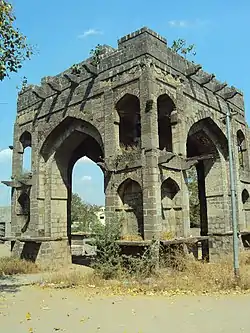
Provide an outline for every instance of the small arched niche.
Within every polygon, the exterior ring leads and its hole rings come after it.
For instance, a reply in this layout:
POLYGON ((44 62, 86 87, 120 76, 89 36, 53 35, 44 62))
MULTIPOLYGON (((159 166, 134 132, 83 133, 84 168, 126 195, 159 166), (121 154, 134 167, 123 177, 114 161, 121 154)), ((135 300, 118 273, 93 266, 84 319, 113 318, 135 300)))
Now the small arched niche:
POLYGON ((140 146, 141 138, 141 128, 140 107, 140 103, 139 98, 131 94, 126 94, 116 103, 116 109, 118 113, 119 117, 119 123, 116 125, 119 125, 119 143, 121 148, 126 149, 140 146))
POLYGON ((176 109, 175 105, 173 101, 167 94, 163 94, 158 97, 157 101, 158 123, 159 150, 165 150, 171 152, 173 151, 172 136, 172 130, 171 117, 172 111, 176 109))
POLYGON ((123 216, 121 216, 122 222, 122 235, 140 235, 143 239, 144 235, 143 214, 143 202, 142 191, 141 187, 139 183, 129 178, 124 181, 118 188, 118 194, 120 198, 123 212, 123 216))
POLYGON ((177 231, 177 227, 180 223, 180 219, 179 212, 176 208, 178 207, 178 194, 180 190, 179 186, 173 179, 169 177, 162 183, 161 188, 161 196, 162 218, 162 226, 163 232, 170 232, 176 235, 177 231))
POLYGON ((244 226, 245 227, 243 228, 247 230, 249 225, 250 225, 250 197, 249 193, 245 188, 242 192, 241 196, 242 200, 243 208, 244 226))
POLYGON ((26 131, 20 136, 20 140, 19 140, 22 146, 22 173, 29 172, 31 172, 32 168, 32 148, 31 150, 32 144, 32 137, 30 132, 26 131))

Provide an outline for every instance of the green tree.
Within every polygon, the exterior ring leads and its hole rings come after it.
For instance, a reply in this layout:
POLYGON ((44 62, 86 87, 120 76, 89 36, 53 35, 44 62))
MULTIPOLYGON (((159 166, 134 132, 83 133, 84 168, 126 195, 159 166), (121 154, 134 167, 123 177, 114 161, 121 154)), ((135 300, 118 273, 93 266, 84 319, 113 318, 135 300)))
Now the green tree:
POLYGON ((187 55, 191 55, 190 54, 194 56, 196 55, 195 47, 196 48, 194 44, 187 45, 187 43, 185 39, 183 39, 179 38, 179 39, 173 41, 171 48, 174 52, 179 53, 184 56, 186 59, 187 55))
POLYGON ((198 185, 196 168, 194 167, 187 172, 188 180, 189 199, 190 213, 190 223, 191 227, 199 227, 200 225, 200 209, 198 193, 198 185))
POLYGON ((100 209, 97 205, 92 205, 87 203, 83 201, 79 195, 75 193, 72 194, 71 209, 71 223, 72 223, 76 222, 78 226, 75 230, 76 231, 90 231, 92 226, 98 223, 98 219, 95 213, 100 209))
POLYGON ((8 1, 4 0, 0 0, 0 79, 1 81, 6 77, 12 72, 17 72, 21 68, 23 63, 25 59, 30 59, 32 52, 32 48, 27 42, 26 36, 24 36, 14 24, 16 19, 13 12, 13 7, 8 1))

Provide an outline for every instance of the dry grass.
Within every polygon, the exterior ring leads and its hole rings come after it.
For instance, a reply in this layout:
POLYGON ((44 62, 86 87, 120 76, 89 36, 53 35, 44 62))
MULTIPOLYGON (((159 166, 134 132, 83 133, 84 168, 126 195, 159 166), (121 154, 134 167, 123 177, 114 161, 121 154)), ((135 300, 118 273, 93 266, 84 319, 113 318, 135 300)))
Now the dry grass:
POLYGON ((32 262, 12 257, 3 257, 1 258, 0 259, 0 276, 20 274, 25 274, 34 273, 38 272, 38 268, 37 265, 32 262))
POLYGON ((170 231, 164 231, 166 232, 162 232, 160 235, 160 240, 171 240, 175 239, 175 233, 170 231))
MULTIPOLYGON (((201 294, 215 293, 246 292, 250 291, 250 254, 245 254, 241 256, 241 279, 238 286, 236 285, 233 273, 233 267, 231 258, 225 258, 216 263, 204 263, 185 259, 185 266, 182 270, 174 269, 163 269, 152 276, 148 278, 143 278, 139 279, 133 275, 126 274, 124 275, 118 274, 119 278, 115 280, 104 280, 95 272, 87 274, 83 274, 76 271, 67 273, 53 274, 45 281, 45 285, 60 288, 80 287, 89 294, 106 294, 119 295, 124 294, 128 295, 145 294, 149 295, 160 294, 170 295, 181 294, 201 294)), ((183 257, 178 259, 183 262, 183 257)))
POLYGON ((125 235, 121 236, 121 240, 128 241, 143 241, 143 239, 140 235, 136 235, 135 233, 135 235, 131 234, 132 235, 125 235))

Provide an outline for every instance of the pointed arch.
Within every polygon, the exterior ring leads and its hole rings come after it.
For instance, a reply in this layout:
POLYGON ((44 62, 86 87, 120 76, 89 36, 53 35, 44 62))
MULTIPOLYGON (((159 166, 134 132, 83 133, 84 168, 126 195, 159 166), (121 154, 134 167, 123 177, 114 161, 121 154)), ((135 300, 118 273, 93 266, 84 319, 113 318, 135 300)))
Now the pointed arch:
POLYGON ((141 136, 141 127, 140 106, 140 102, 138 97, 131 94, 127 93, 117 102, 115 107, 118 113, 119 117, 119 123, 116 125, 119 125, 119 140, 120 146, 126 149, 130 147, 135 147, 140 146, 141 136))
POLYGON ((118 189, 118 194, 120 198, 123 208, 124 216, 125 214, 122 228, 123 230, 122 234, 136 235, 140 235, 143 239, 144 235, 143 214, 143 203, 142 190, 140 184, 130 178, 128 178, 121 183, 118 189))
POLYGON ((249 203, 250 200, 248 199, 250 198, 249 193, 245 188, 242 192, 242 196, 241 194, 243 206, 248 203, 249 203))
POLYGON ((239 166, 243 169, 244 169, 248 168, 247 153, 247 148, 245 136, 242 131, 243 130, 238 130, 237 133, 237 142, 238 154, 239 166))
POLYGON ((169 176, 166 180, 165 179, 161 185, 161 196, 162 200, 166 197, 171 200, 175 199, 174 198, 180 190, 179 185, 170 177, 169 176))
POLYGON ((158 97, 157 102, 158 125, 159 149, 161 150, 165 150, 171 152, 173 151, 172 142, 172 129, 171 116, 172 112, 176 109, 176 107, 172 99, 166 94, 163 94, 158 97))
POLYGON ((76 139, 74 142, 78 143, 90 138, 92 139, 96 146, 100 147, 101 153, 103 158, 104 152, 104 146, 102 137, 100 133, 96 127, 89 122, 71 117, 67 117, 59 123, 48 135, 44 141, 40 150, 41 155, 44 157, 45 161, 59 148, 66 139, 73 135, 76 139))
POLYGON ((209 117, 199 120, 191 126, 188 132, 186 148, 187 150, 187 157, 199 156, 209 154, 211 154, 218 157, 220 151, 226 160, 228 157, 228 148, 227 139, 223 132, 213 120, 209 117))
POLYGON ((21 135, 19 139, 20 145, 21 143, 22 163, 22 172, 29 171, 33 170, 32 169, 32 136, 30 132, 28 131, 24 131, 21 135))

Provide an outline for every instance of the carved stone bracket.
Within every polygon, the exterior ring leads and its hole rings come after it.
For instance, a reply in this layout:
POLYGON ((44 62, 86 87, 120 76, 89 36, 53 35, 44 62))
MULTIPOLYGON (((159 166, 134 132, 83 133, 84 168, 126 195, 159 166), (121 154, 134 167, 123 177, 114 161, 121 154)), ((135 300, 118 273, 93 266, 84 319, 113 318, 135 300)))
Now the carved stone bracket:
POLYGON ((233 97, 239 93, 236 89, 235 87, 232 87, 228 89, 228 91, 223 93, 222 97, 226 100, 233 98, 233 97))
POLYGON ((83 66, 87 72, 95 77, 97 77, 98 76, 97 67, 96 67, 89 63, 87 64, 88 63, 84 63, 83 66))
POLYGON ((208 84, 211 80, 212 82, 212 79, 216 76, 213 74, 206 74, 206 76, 202 77, 199 81, 200 85, 202 86, 208 84))
POLYGON ((5 181, 1 181, 1 183, 9 187, 14 188, 31 187, 32 185, 32 180, 30 179, 26 180, 19 180, 5 181))
POLYGON ((225 88, 227 85, 227 83, 226 82, 222 83, 219 83, 213 86, 215 87, 212 88, 214 93, 218 92, 225 88))
POLYGON ((64 73, 64 75, 71 83, 71 84, 75 85, 79 85, 79 80, 78 76, 77 76, 73 74, 68 73, 64 73))
POLYGON ((32 90, 33 93, 39 98, 43 100, 44 100, 48 97, 47 96, 46 92, 43 87, 41 87, 35 86, 32 90))
POLYGON ((188 77, 190 77, 198 73, 198 71, 202 69, 202 66, 199 64, 194 64, 194 65, 187 68, 185 74, 188 77))
POLYGON ((46 80, 46 82, 51 88, 52 89, 57 92, 61 92, 62 90, 62 88, 58 82, 56 82, 56 79, 52 77, 47 77, 46 80))

